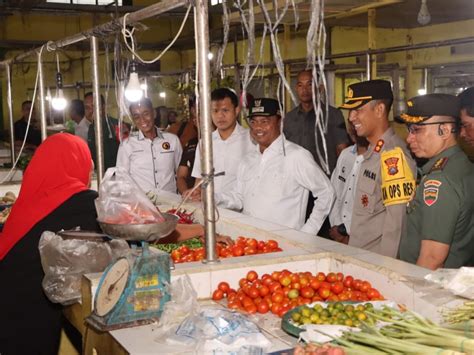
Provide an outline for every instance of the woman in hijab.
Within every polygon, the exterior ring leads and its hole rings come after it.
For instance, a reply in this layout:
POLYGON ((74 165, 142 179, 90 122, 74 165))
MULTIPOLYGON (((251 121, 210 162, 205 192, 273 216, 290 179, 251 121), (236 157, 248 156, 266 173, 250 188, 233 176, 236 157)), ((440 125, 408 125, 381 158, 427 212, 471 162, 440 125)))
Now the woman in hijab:
POLYGON ((59 346, 61 327, 61 307, 49 301, 43 291, 42 286, 43 273, 38 246, 41 235, 44 231, 58 232, 63 229, 67 230, 78 226, 83 230, 91 230, 98 231, 97 218, 94 201, 98 193, 89 189, 93 164, 87 144, 80 138, 66 133, 59 133, 48 138, 40 145, 26 170, 17 202, 13 206, 11 213, 0 236, 0 279, 2 283, 2 289, 0 293, 0 306, 2 310, 0 318, 0 355, 19 354, 57 354, 59 346))

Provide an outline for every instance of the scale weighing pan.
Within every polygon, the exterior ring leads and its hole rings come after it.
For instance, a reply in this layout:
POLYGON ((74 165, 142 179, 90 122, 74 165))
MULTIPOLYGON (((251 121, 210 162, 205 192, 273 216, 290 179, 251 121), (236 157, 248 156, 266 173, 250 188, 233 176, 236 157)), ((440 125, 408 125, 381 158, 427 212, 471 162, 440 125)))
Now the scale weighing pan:
POLYGON ((146 224, 112 224, 97 220, 104 233, 112 237, 132 241, 154 241, 165 237, 172 233, 176 228, 179 217, 173 214, 163 213, 162 214, 166 221, 160 223, 146 224))

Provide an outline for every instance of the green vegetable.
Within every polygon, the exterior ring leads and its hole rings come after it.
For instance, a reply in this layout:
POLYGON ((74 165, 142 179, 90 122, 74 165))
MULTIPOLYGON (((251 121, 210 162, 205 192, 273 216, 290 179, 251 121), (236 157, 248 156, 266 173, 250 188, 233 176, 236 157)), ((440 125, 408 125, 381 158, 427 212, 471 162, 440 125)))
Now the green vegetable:
POLYGON ((348 354, 379 354, 380 352, 394 354, 418 354, 422 355, 441 354, 445 355, 454 354, 462 354, 466 353, 470 354, 474 352, 474 340, 464 336, 461 332, 442 327, 419 315, 413 312, 408 311, 404 313, 385 307, 383 314, 367 312, 371 317, 390 324, 379 329, 363 321, 362 332, 346 332, 342 337, 337 339, 333 338, 334 342, 344 347, 348 354))
POLYGON ((178 243, 174 243, 160 244, 161 243, 152 244, 152 246, 160 250, 170 253, 174 250, 177 249, 182 246, 186 246, 191 249, 194 249, 202 247, 203 245, 202 241, 198 238, 193 238, 178 243))
POLYGON ((446 310, 443 314, 445 321, 449 323, 453 323, 466 322, 470 320, 474 320, 474 301, 467 301, 462 305, 454 309, 446 310))

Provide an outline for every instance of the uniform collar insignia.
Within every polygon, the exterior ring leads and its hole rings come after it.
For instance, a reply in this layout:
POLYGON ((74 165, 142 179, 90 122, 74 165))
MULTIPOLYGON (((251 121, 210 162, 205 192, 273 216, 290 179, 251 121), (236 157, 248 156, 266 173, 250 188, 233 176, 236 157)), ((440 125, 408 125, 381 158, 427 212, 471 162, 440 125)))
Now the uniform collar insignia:
POLYGON ((446 165, 449 159, 448 157, 442 157, 444 158, 439 158, 434 164, 431 169, 430 172, 437 171, 442 171, 446 165))
POLYGON ((374 151, 378 153, 379 152, 381 151, 384 145, 384 140, 380 139, 379 139, 376 144, 374 148, 374 151))

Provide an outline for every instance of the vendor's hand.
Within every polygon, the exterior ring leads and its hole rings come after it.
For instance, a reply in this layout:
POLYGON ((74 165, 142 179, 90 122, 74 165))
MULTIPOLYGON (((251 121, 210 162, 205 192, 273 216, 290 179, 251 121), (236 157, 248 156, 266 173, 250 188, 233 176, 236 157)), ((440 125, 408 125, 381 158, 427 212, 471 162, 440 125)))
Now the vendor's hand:
POLYGON ((187 198, 192 201, 201 201, 201 189, 199 188, 193 191, 192 190, 194 189, 189 189, 183 192, 182 196, 184 197, 182 198, 187 198), (189 195, 189 199, 188 197, 189 195))
MULTIPOLYGON (((227 245, 225 246, 230 246, 234 245, 234 243, 233 239, 229 236, 222 235, 218 234, 216 234, 216 242, 219 243, 227 245)), ((205 243, 205 236, 201 236, 200 238, 203 243, 205 243)))
POLYGON ((348 244, 349 238, 349 236, 345 236, 339 233, 338 228, 338 226, 334 226, 330 228, 329 233, 330 238, 340 243, 347 244, 348 244))
POLYGON ((216 239, 218 243, 221 243, 227 245, 225 246, 230 246, 234 245, 234 241, 233 240, 230 236, 224 235, 216 234, 216 239))

